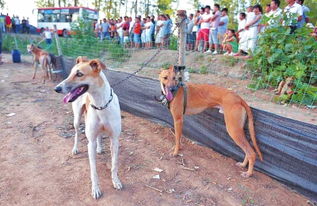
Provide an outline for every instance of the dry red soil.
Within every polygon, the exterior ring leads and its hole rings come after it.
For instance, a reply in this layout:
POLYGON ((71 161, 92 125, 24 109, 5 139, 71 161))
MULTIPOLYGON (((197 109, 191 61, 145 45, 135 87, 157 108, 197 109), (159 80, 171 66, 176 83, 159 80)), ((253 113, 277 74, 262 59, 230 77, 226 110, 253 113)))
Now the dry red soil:
POLYGON ((89 168, 85 135, 81 134, 79 147, 80 153, 74 156, 70 154, 73 144, 73 134, 71 105, 62 104, 62 96, 54 92, 53 88, 59 82, 49 82, 43 85, 39 74, 36 80, 31 80, 32 70, 30 63, 13 64, 9 61, 9 56, 5 56, 5 64, 0 65, 0 129, 0 205, 96 205, 119 206, 192 206, 196 205, 207 206, 216 205, 223 206, 246 205, 269 206, 293 206, 306 205, 307 198, 291 190, 282 184, 259 172, 255 172, 253 177, 245 179, 239 175, 244 170, 235 166, 235 161, 219 154, 210 149, 194 144, 190 140, 182 139, 182 156, 174 157, 170 156, 174 142, 170 129, 122 111, 123 121, 123 131, 120 139, 119 170, 119 175, 124 186, 123 191, 116 191, 112 186, 110 175, 110 161, 109 142, 107 138, 103 139, 104 148, 105 152, 97 157, 97 167, 101 189, 104 195, 98 200, 94 200, 90 194, 91 190, 89 168), (161 168, 162 172, 153 171, 154 168, 161 168), (159 175, 160 179, 153 179, 154 175, 159 175))

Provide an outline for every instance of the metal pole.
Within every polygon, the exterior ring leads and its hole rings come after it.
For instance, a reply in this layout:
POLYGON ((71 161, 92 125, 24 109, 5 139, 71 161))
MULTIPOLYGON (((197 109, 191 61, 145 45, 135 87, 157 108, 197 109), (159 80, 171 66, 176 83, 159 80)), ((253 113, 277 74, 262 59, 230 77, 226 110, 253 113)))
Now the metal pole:
POLYGON ((54 34, 56 42, 56 45, 59 57, 60 56, 62 56, 62 51, 60 45, 59 38, 57 32, 57 28, 55 24, 54 27, 54 34))
POLYGON ((59 37, 57 32, 57 28, 55 24, 54 26, 54 36, 56 41, 56 45, 59 58, 60 58, 61 64, 61 71, 63 78, 66 78, 68 74, 66 72, 65 67, 64 60, 61 47, 60 44, 59 37))
MULTIPOLYGON (((179 10, 177 11, 177 15, 178 19, 177 20, 179 24, 179 40, 178 59, 178 66, 185 66, 185 59, 186 41, 186 29, 187 25, 186 16, 186 11, 184 10, 179 10)), ((187 71, 181 70, 180 71, 183 80, 188 82, 189 78, 189 75, 187 71)))

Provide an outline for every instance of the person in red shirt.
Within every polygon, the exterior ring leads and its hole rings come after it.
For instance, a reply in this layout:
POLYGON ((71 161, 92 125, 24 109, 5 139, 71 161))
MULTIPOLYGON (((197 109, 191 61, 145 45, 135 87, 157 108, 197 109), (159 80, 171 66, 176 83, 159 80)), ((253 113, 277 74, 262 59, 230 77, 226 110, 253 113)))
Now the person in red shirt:
POLYGON ((137 18, 136 16, 135 21, 133 32, 134 36, 133 34, 133 40, 135 44, 136 49, 137 48, 140 48, 141 40, 141 25, 140 21, 142 20, 138 17, 137 18))
POLYGON ((12 21, 9 15, 7 14, 5 18, 5 22, 6 30, 7 32, 11 32, 12 25, 12 21))

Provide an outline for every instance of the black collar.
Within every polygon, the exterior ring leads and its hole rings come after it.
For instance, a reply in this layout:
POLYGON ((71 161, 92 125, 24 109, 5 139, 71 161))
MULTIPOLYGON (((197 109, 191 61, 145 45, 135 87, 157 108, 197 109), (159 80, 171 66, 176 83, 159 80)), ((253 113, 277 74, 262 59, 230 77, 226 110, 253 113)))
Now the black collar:
MULTIPOLYGON (((176 86, 175 90, 173 92, 173 98, 175 97, 180 87, 183 87, 183 100, 184 98, 183 107, 183 114, 187 113, 186 112, 187 104, 187 88, 186 84, 181 81, 180 80, 176 86)), ((173 101, 172 99, 171 101, 167 101, 168 108, 170 108, 170 104, 172 100, 173 101)))
POLYGON ((111 93, 110 94, 110 98, 108 102, 103 106, 102 107, 98 107, 92 104, 91 105, 92 108, 96 110, 102 110, 106 109, 113 99, 113 90, 114 89, 110 88, 111 93))

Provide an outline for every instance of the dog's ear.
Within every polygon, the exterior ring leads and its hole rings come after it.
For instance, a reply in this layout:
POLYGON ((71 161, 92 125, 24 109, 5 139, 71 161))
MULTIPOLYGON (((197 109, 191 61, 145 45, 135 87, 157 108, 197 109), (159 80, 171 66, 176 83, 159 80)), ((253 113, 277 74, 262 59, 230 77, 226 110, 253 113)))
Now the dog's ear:
POLYGON ((170 65, 169 68, 170 71, 174 72, 175 70, 173 65, 170 65))
POLYGON ((100 72, 101 70, 106 69, 106 67, 104 63, 103 63, 98 59, 94 59, 90 61, 89 64, 93 70, 94 71, 96 72, 100 72))
POLYGON ((78 56, 76 60, 76 64, 84 62, 88 62, 88 60, 86 56, 78 56))

